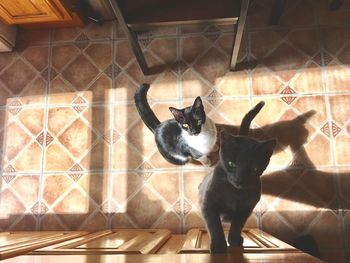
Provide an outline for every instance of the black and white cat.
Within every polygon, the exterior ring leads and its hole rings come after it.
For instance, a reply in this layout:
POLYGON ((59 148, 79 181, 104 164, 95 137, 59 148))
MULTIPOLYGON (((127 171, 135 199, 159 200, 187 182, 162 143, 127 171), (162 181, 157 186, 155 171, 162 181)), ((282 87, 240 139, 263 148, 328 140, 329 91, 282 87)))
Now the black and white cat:
POLYGON ((260 102, 243 118, 239 134, 241 136, 235 136, 222 132, 221 136, 220 159, 214 169, 213 173, 207 176, 199 186, 199 197, 201 209, 211 240, 210 249, 211 253, 225 253, 227 250, 227 245, 221 222, 221 216, 230 221, 231 225, 229 230, 228 241, 231 246, 242 245, 243 241, 241 234, 243 226, 259 200, 261 195, 261 186, 260 177, 268 165, 276 144, 276 140, 260 141, 246 137, 248 133, 250 124, 253 119, 258 113, 265 103, 260 102))
POLYGON ((218 149, 216 145, 217 133, 215 123, 206 116, 201 98, 197 97, 194 102, 193 105, 182 109, 178 109, 171 107, 169 109, 175 118, 160 122, 150 107, 147 101, 147 92, 150 87, 150 84, 143 84, 136 92, 134 96, 137 109, 142 119, 148 128, 154 133, 157 146, 159 151, 166 160, 174 164, 183 165, 192 158, 198 160, 203 164, 210 165, 210 161, 207 156, 209 153, 218 149))

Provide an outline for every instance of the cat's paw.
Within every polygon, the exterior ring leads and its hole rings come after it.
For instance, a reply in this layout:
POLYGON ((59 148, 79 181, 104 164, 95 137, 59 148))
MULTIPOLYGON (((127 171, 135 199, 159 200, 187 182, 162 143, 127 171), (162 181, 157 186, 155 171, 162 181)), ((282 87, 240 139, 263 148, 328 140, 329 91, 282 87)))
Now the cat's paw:
POLYGON ((223 253, 227 253, 227 245, 225 244, 211 244, 210 249, 210 253, 213 254, 223 253))
POLYGON ((243 240, 242 236, 238 235, 230 235, 229 234, 228 241, 231 247, 232 246, 239 246, 243 244, 243 240))

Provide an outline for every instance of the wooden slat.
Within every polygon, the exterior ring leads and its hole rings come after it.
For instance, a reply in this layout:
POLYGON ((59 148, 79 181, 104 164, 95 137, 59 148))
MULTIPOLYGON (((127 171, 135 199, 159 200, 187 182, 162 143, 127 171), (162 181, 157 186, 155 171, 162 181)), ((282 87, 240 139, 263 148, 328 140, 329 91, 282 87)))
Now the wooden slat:
POLYGON ((271 244, 273 244, 274 247, 281 248, 291 249, 295 249, 294 247, 276 238, 269 234, 258 229, 249 229, 248 232, 261 241, 271 244))
POLYGON ((86 243, 77 247, 78 248, 90 248, 88 249, 96 248, 94 249, 103 248, 111 248, 115 249, 117 248, 131 239, 135 236, 135 232, 133 232, 126 230, 121 230, 119 232, 104 236, 86 243))
POLYGON ((198 248, 199 243, 202 231, 198 229, 190 229, 186 235, 185 241, 183 245, 182 250, 190 250, 198 248))
POLYGON ((15 235, 10 235, 6 238, 0 238, 0 251, 8 249, 14 247, 19 246, 23 244, 27 244, 29 242, 34 242, 48 238, 54 238, 59 236, 63 236, 63 234, 49 234, 39 237, 29 237, 31 236, 23 237, 15 235))
POLYGON ((179 252, 185 240, 185 235, 172 235, 167 241, 156 253, 159 254, 175 254, 179 252))
POLYGON ((260 246, 255 242, 252 239, 249 235, 247 235, 246 231, 244 231, 242 232, 243 242, 243 247, 246 248, 259 248, 260 246))
POLYGON ((57 235, 53 235, 50 237, 46 237, 26 242, 19 244, 11 245, 7 247, 0 251, 0 260, 20 255, 22 255, 39 248, 50 245, 70 239, 74 238, 82 234, 80 233, 70 233, 72 234, 57 235))
POLYGON ((143 246, 140 251, 143 254, 152 254, 156 252, 171 236, 171 232, 168 230, 158 230, 157 232, 153 234, 151 238, 147 241, 146 245, 143 246))
POLYGON ((170 238, 171 234, 172 233, 168 230, 159 230, 152 234, 146 230, 141 232, 139 231, 130 231, 134 236, 135 237, 131 239, 120 246, 118 247, 118 251, 123 252, 132 253, 136 253, 149 254, 154 253, 170 238))
POLYGON ((40 256, 29 256, 27 255, 5 261, 4 263, 26 263, 30 262, 41 263, 48 263, 46 262, 55 263, 84 263, 88 262, 111 263, 109 262, 118 263, 123 263, 127 262, 134 263, 184 263, 182 262, 191 263, 207 262, 216 263, 230 263, 235 262, 239 263, 243 262, 248 263, 274 262, 283 263, 321 263, 323 262, 305 253, 273 254, 256 254, 247 253, 243 255, 241 254, 221 254, 211 255, 207 254, 197 255, 190 254, 180 255, 175 254, 149 255, 105 255, 102 257, 99 255, 62 255, 59 257, 55 255, 47 256, 42 255, 40 256))
POLYGON ((112 233, 112 231, 108 230, 104 230, 106 231, 100 231, 96 233, 91 234, 80 237, 74 240, 70 240, 64 243, 59 244, 54 247, 55 248, 67 249, 68 248, 74 248, 84 244, 90 241, 94 240, 112 233))
POLYGON ((208 233, 206 232, 202 232, 201 239, 200 248, 205 250, 209 250, 210 248, 210 238, 208 233))

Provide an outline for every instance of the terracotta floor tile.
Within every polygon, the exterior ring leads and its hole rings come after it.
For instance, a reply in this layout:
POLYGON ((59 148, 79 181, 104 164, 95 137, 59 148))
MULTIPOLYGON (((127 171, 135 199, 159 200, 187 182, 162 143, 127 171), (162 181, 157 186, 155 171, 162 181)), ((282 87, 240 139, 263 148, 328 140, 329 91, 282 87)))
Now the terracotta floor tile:
POLYGON ((225 96, 247 96, 249 92, 249 77, 246 71, 241 71, 239 72, 231 72, 227 74, 223 77, 222 78, 218 78, 217 83, 217 88, 220 93, 225 96))
POLYGON ((81 191, 74 187, 73 189, 68 192, 68 194, 64 196, 64 198, 57 202, 57 203, 53 209, 58 214, 70 214, 68 213, 75 214, 86 214, 93 209, 94 211, 94 205, 92 205, 88 195, 82 193, 81 191))
POLYGON ((252 90, 254 95, 274 94, 278 93, 283 90, 284 86, 284 85, 283 81, 277 78, 271 71, 264 67, 260 67, 255 69, 252 73, 252 90))
POLYGON ((179 169, 180 166, 173 164, 164 159, 164 157, 158 152, 160 151, 155 151, 155 152, 150 158, 149 156, 148 162, 155 168, 172 168, 179 169))
POLYGON ((210 47, 210 41, 206 38, 202 36, 194 36, 192 37, 187 37, 181 38, 182 51, 181 55, 182 59, 188 63, 192 63, 202 54, 210 47))
POLYGON ((111 180, 110 184, 112 185, 111 188, 112 198, 117 204, 121 206, 125 204, 130 196, 135 194, 136 191, 140 190, 143 184, 143 182, 142 177, 135 173, 130 173, 124 174, 126 173, 122 174, 111 174, 110 176, 111 180))
POLYGON ((77 158, 81 157, 90 147, 96 139, 96 135, 91 129, 86 122, 85 122, 79 118, 69 126, 64 131, 58 138, 60 142, 71 154, 77 158))
POLYGON ((74 165, 74 161, 69 153, 64 148, 59 142, 55 141, 50 144, 49 145, 46 149, 45 156, 45 171, 49 172, 52 171, 66 171, 74 165), (58 163, 57 156, 61 157, 60 158, 58 163))
POLYGON ((175 63, 177 58, 177 46, 176 39, 154 39, 151 43, 148 48, 156 55, 163 60, 163 62, 167 65, 171 65, 175 63))
POLYGON ((117 41, 115 44, 115 50, 116 48, 114 60, 118 65, 119 67, 123 68, 128 64, 135 59, 131 49, 128 42, 126 41, 117 41))
POLYGON ((305 113, 311 110, 315 110, 316 114, 311 117, 308 121, 314 125, 319 126, 323 125, 327 120, 328 117, 326 107, 326 98, 323 96, 302 96, 304 97, 300 97, 294 101, 292 105, 294 109, 296 109, 301 113, 305 113))
POLYGON ((314 12, 313 1, 287 1, 286 4, 284 11, 281 17, 280 23, 283 25, 295 26, 302 25, 313 25, 315 22, 315 17, 314 12))
POLYGON ((343 241, 341 233, 341 223, 339 219, 334 215, 332 211, 325 211, 320 214, 320 217, 316 223, 311 226, 308 232, 314 237, 320 249, 329 248, 339 248, 343 247, 343 241))
POLYGON ((145 187, 128 201, 127 208, 127 212, 129 217, 141 228, 147 228, 151 227, 166 210, 167 206, 165 202, 161 200, 151 191, 145 187))
POLYGON ((347 83, 349 83, 350 77, 350 70, 341 65, 334 63, 330 63, 327 67, 326 74, 327 72, 327 78, 326 76, 328 90, 332 92, 346 92, 348 88, 347 83))
MULTIPOLYGON (((345 168, 346 169, 339 169, 336 172, 339 179, 339 192, 340 198, 347 202, 349 199, 350 201, 350 194, 347 190, 350 185, 350 180, 348 174, 349 176, 350 172, 349 169, 345 168)), ((345 209, 348 206, 344 201, 342 205, 345 209)))
POLYGON ((292 243, 295 238, 297 237, 298 233, 295 233, 295 232, 291 227, 278 213, 274 211, 269 211, 271 212, 266 212, 262 217, 261 219, 262 223, 262 230, 280 239, 285 242, 290 243, 292 243))
POLYGON ((23 203, 22 203, 11 189, 7 188, 7 189, 2 190, 0 194, 2 202, 0 204, 0 214, 3 219, 2 221, 1 219, 1 226, 0 226, 3 230, 7 230, 13 223, 15 219, 16 219, 22 214, 26 211, 26 209, 23 203))
POLYGON ((282 32, 276 31, 270 30, 272 31, 261 31, 253 32, 249 34, 251 43, 251 53, 257 60, 258 61, 262 61, 264 57, 280 44, 284 36, 282 32))
POLYGON ((36 217, 32 215, 26 214, 17 222, 16 222, 13 224, 11 226, 8 230, 13 231, 33 231, 33 229, 36 229, 37 219, 36 217))
POLYGON ((108 228, 108 222, 106 217, 101 213, 96 213, 85 222, 81 229, 82 230, 84 231, 95 232, 104 230, 108 228))
POLYGON ((74 181, 67 176, 67 175, 63 174, 51 175, 49 174, 44 176, 43 196, 43 200, 46 204, 50 206, 54 204, 57 200, 73 186, 74 181))
POLYGON ((348 121, 350 112, 349 102, 350 96, 343 94, 345 95, 329 96, 329 98, 330 108, 332 120, 337 122, 337 124, 341 126, 345 124, 348 121))
POLYGON ((156 100, 167 99, 177 99, 178 97, 178 88, 177 77, 174 73, 170 71, 166 71, 157 78, 152 84, 148 92, 149 96, 154 99, 156 100), (165 89, 168 92, 164 92, 165 89))
POLYGON ((151 177, 148 180, 148 184, 154 188, 165 200, 171 204, 175 203, 178 200, 179 196, 179 173, 153 173, 151 177))
POLYGON ((322 70, 317 64, 313 63, 310 63, 306 68, 305 67, 301 73, 296 76, 290 84, 291 88, 298 93, 316 93, 323 92, 324 88, 323 89, 324 84, 323 83, 322 70))
POLYGON ((166 212, 166 214, 160 218, 154 226, 156 228, 165 229, 169 229, 172 233, 176 234, 180 234, 181 232, 181 222, 179 217, 176 213, 172 212, 166 212))
POLYGON ((193 228, 204 228, 205 226, 204 220, 203 219, 200 213, 201 212, 197 212, 191 211, 190 213, 186 215, 184 222, 185 232, 186 232, 193 228))
POLYGON ((347 27, 341 26, 335 26, 323 28, 321 30, 322 43, 327 51, 331 54, 335 56, 339 53, 347 42, 350 36, 350 31, 347 27))
POLYGON ((78 182, 79 184, 85 192, 85 194, 89 196, 96 204, 101 206, 101 208, 103 204, 109 200, 109 190, 108 188, 110 183, 108 174, 103 174, 87 173, 80 177, 80 178, 78 182))
POLYGON ((112 32, 113 22, 111 21, 104 21, 103 25, 98 25, 94 23, 89 23, 85 28, 85 35, 91 40, 108 40, 112 39, 112 32))
POLYGON ((137 111, 135 104, 121 104, 119 105, 115 105, 114 108, 114 127, 120 134, 124 134, 129 127, 130 127, 136 122, 140 119, 139 114, 137 111))
POLYGON ((197 60, 193 67, 203 78, 209 81, 209 82, 213 84, 217 84, 217 79, 225 75, 228 70, 226 65, 227 65, 229 61, 228 57, 223 54, 216 49, 214 48, 210 48, 207 52, 197 60))
POLYGON ((211 86, 206 83, 201 77, 192 70, 187 70, 182 76, 181 84, 182 94, 182 98, 196 98, 197 96, 201 96, 203 97, 207 95, 208 95, 211 90, 211 86))
POLYGON ((43 151, 42 147, 35 141, 32 143, 27 147, 18 155, 16 160, 13 162, 13 166, 17 172, 40 172, 41 170, 41 166, 43 151))
POLYGON ((37 202, 38 202, 39 193, 40 177, 35 175, 33 176, 16 176, 14 180, 11 181, 11 185, 12 187, 20 197, 23 202, 27 207, 31 207, 37 202))
POLYGON ((47 44, 49 43, 50 35, 50 30, 48 29, 31 29, 33 30, 27 29, 19 29, 17 36, 17 43, 20 43, 21 46, 26 46, 42 44, 47 44))
POLYGON ((122 140, 119 140, 115 145, 114 143, 113 156, 113 169, 120 170, 135 169, 143 163, 142 157, 139 153, 130 146, 128 145, 126 141, 122 140))
POLYGON ((198 187, 203 180, 210 172, 206 171, 185 171, 183 175, 184 193, 184 197, 188 200, 194 205, 198 206, 198 187))
POLYGON ((350 137, 344 134, 345 133, 341 133, 335 137, 335 156, 336 164, 339 165, 348 165, 350 161, 349 152, 349 148, 348 146, 350 141, 350 137))
POLYGON ((218 110, 230 121, 230 124, 236 125, 240 125, 241 121, 244 116, 249 110, 250 106, 249 105, 249 101, 245 99, 235 100, 230 99, 226 99, 218 106, 218 110))

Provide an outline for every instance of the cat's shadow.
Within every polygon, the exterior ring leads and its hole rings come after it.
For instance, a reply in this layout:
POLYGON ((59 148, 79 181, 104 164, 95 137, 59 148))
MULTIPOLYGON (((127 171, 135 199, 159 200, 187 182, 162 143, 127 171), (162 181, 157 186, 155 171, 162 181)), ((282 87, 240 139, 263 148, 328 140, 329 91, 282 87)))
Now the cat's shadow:
MULTIPOLYGON (((324 208, 336 210, 339 209, 350 209, 350 203, 346 202, 346 198, 341 198, 341 189, 337 190, 336 176, 338 176, 343 185, 349 184, 350 176, 350 172, 340 173, 334 170, 326 171, 318 170, 306 151, 303 145, 307 142, 309 135, 308 121, 317 112, 312 110, 298 116, 293 119, 280 121, 255 129, 251 129, 248 135, 259 140, 265 140, 273 138, 277 139, 278 145, 273 153, 276 154, 289 147, 293 155, 293 159, 288 166, 281 170, 266 173, 261 177, 262 183, 262 194, 270 195, 305 204, 319 208, 324 208)), ((217 124, 218 134, 222 131, 237 135, 239 131, 239 126, 221 124, 217 124)), ((219 158, 219 151, 213 153, 209 156, 213 167, 219 158)), ((220 145, 219 135, 217 144, 220 145)))

